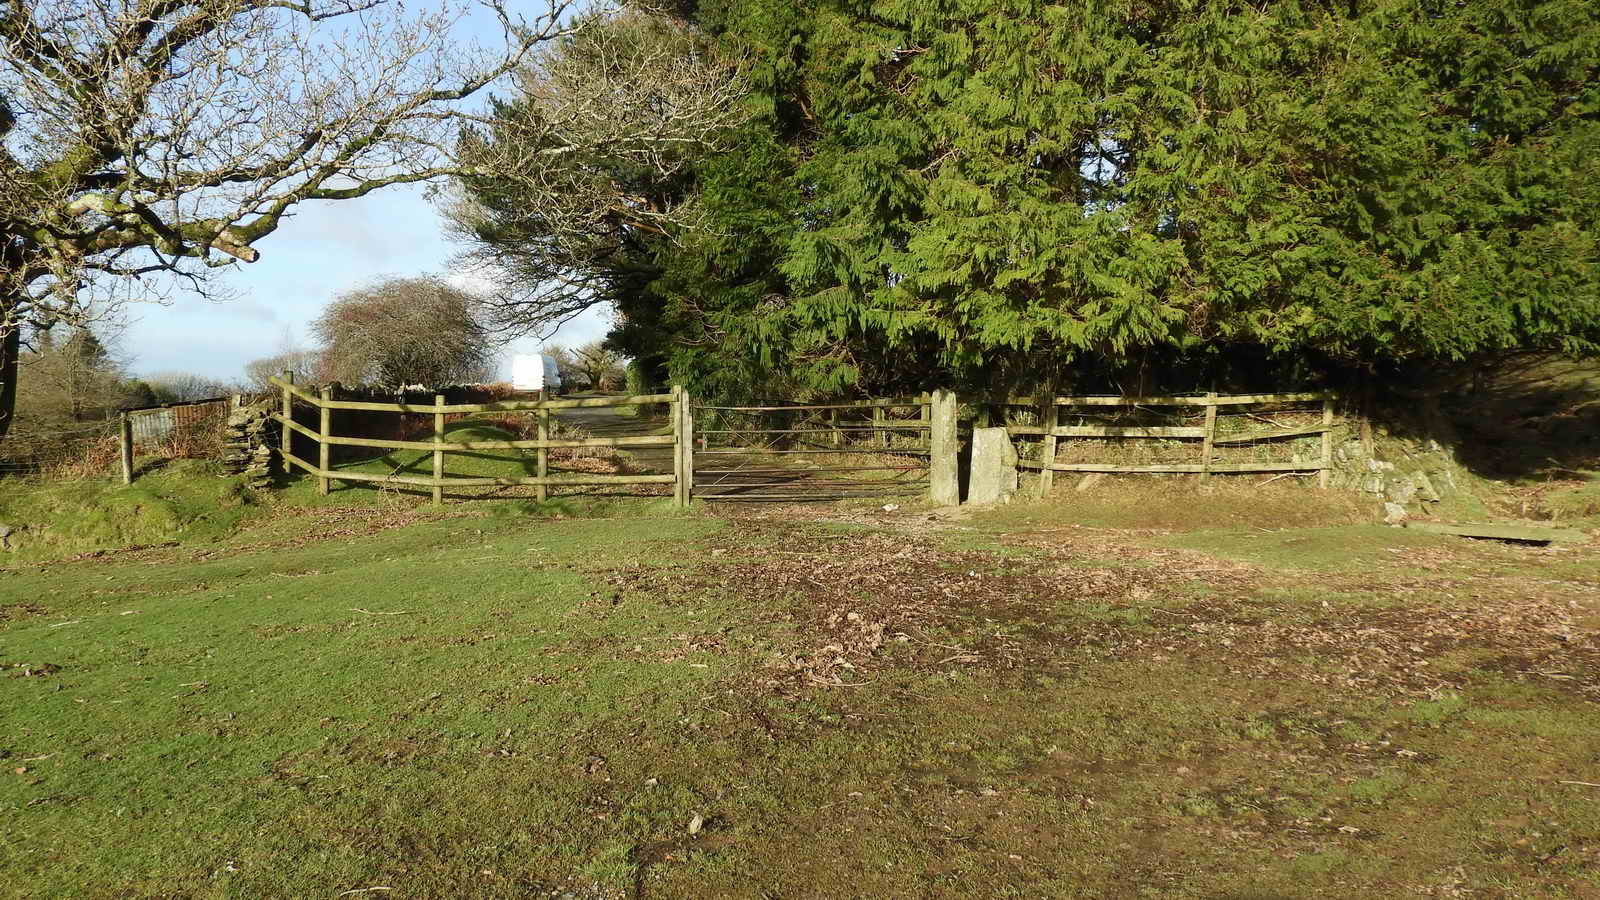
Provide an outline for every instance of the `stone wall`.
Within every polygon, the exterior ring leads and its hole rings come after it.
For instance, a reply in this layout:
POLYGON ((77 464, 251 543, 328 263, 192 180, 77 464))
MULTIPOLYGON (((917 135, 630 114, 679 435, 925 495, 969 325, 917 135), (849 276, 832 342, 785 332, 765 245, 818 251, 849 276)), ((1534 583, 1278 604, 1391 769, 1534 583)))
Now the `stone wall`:
POLYGON ((1369 427, 1365 440, 1354 428, 1347 438, 1334 445, 1330 485, 1335 488, 1359 492, 1384 504, 1386 522, 1398 522, 1410 516, 1434 514, 1439 508, 1473 501, 1474 478, 1465 470, 1449 447, 1436 438, 1411 436, 1380 427, 1369 427))
POLYGON ((269 398, 253 404, 240 406, 231 411, 225 426, 222 462, 225 473, 229 475, 244 475, 251 487, 262 488, 271 486, 274 463, 280 431, 269 416, 275 408, 276 398, 269 398))

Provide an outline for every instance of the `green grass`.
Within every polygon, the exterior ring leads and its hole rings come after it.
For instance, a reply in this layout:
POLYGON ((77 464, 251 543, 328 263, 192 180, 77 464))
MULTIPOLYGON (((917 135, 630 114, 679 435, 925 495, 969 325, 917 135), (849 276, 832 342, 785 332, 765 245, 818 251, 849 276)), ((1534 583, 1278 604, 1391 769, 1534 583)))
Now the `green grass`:
POLYGON ((1161 538, 1155 542, 1162 546, 1193 550, 1279 569, 1318 572, 1342 571, 1352 566, 1369 566, 1385 564, 1410 551, 1459 543, 1459 539, 1378 525, 1347 525, 1322 528, 1283 529, 1271 531, 1252 529, 1198 531, 1161 538))
POLYGON ((179 459, 142 475, 130 486, 110 478, 58 481, 11 479, 0 484, 0 522, 22 529, 10 539, 14 549, 10 561, 33 561, 134 545, 151 545, 176 540, 203 541, 223 537, 259 512, 257 496, 236 479, 223 477, 214 463, 179 459))
POLYGON ((1315 527, 1123 533, 1068 526, 1046 510, 1014 511, 929 530, 922 515, 876 527, 667 515, 639 500, 605 518, 545 518, 460 502, 435 513, 353 492, 322 499, 299 480, 221 533, 197 524, 178 546, 0 571, 0 896, 327 896, 381 886, 386 896, 475 896, 1386 897, 1408 894, 1581 897, 1600 889, 1600 795, 1597 780, 1593 581, 1550 579, 1546 565, 1600 572, 1593 549, 1493 548, 1320 518, 1315 527), (1566 639, 1544 633, 1534 595, 1575 616, 1566 639), (837 679, 810 680, 794 661, 848 659, 837 679), (882 643, 863 647, 858 629, 877 623, 882 643))
POLYGON ((357 560, 342 541, 160 567, 81 564, 46 574, 13 572, 4 584, 10 599, 30 597, 46 609, 6 628, 0 652, 6 662, 60 665, 54 675, 12 680, 5 724, 7 764, 27 769, 0 784, 0 801, 12 811, 4 843, 9 882, 48 896, 74 893, 84 885, 151 895, 216 890, 226 893, 304 895, 367 873, 381 856, 448 853, 454 862, 428 876, 437 891, 520 848, 532 852, 520 865, 577 870, 596 862, 587 843, 590 785, 568 768, 585 764, 581 735, 589 729, 620 727, 642 712, 689 704, 720 668, 695 668, 703 653, 665 661, 657 651, 711 610, 701 603, 616 609, 585 573, 596 545, 611 547, 610 565, 639 567, 659 539, 688 538, 711 527, 700 520, 651 520, 648 531, 617 542, 616 522, 570 522, 529 530, 514 520, 455 520, 429 523, 368 537, 357 560), (153 845, 136 837, 152 829, 178 838, 153 845), (516 785, 517 803, 500 792, 516 785))

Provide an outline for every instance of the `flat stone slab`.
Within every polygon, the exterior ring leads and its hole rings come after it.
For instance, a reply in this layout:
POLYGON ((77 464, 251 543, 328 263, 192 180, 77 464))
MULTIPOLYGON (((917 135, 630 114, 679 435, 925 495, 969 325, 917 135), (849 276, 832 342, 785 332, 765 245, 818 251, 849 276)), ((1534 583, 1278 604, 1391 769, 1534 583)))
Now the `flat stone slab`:
POLYGON ((1572 529, 1562 529, 1533 526, 1471 523, 1463 524, 1409 521, 1404 524, 1406 528, 1425 532, 1486 539, 1548 543, 1553 542, 1587 542, 1588 536, 1583 532, 1572 529))

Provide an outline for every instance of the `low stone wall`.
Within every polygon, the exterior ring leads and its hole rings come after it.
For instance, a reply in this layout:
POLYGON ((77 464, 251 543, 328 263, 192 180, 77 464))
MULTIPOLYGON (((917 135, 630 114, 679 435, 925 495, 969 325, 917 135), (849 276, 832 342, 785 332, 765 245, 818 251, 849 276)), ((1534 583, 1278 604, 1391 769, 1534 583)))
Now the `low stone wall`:
POLYGON ((1428 513, 1431 506, 1458 497, 1467 487, 1462 468, 1448 448, 1433 439, 1408 439, 1380 433, 1366 442, 1355 436, 1336 445, 1333 453, 1330 486, 1337 489, 1356 491, 1384 503, 1386 521, 1397 522, 1411 515, 1428 513))
POLYGON ((222 462, 225 473, 229 475, 244 475, 252 487, 263 488, 271 485, 275 453, 279 432, 270 416, 275 407, 275 398, 269 398, 250 405, 241 406, 231 411, 225 426, 222 462))

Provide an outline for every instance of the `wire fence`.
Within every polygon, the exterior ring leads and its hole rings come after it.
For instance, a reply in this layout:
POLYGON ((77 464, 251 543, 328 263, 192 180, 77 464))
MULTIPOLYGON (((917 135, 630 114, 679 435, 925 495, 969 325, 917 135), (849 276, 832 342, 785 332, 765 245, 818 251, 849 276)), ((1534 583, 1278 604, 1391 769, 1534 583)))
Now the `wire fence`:
POLYGON ((116 464, 118 440, 116 420, 67 424, 34 422, 19 418, 11 427, 4 441, 0 443, 0 477, 35 475, 57 475, 71 477, 110 471, 116 464))
MULTIPOLYGON (((0 477, 36 476, 52 479, 66 479, 99 476, 118 470, 120 463, 119 417, 92 422, 65 422, 18 417, 0 445, 0 477)), ((135 454, 165 458, 213 458, 221 455, 223 430, 232 404, 224 397, 123 411, 128 419, 135 454)))

